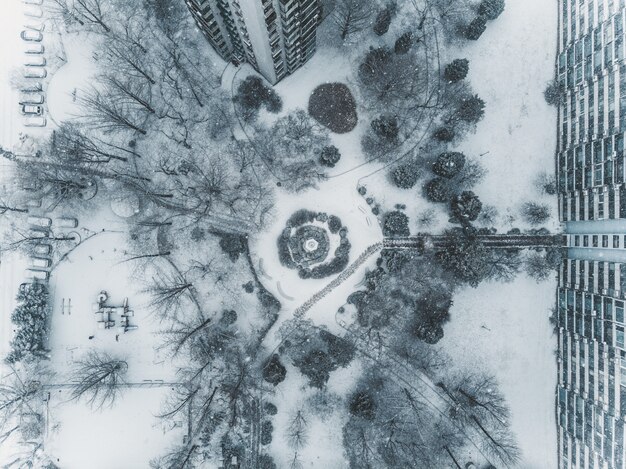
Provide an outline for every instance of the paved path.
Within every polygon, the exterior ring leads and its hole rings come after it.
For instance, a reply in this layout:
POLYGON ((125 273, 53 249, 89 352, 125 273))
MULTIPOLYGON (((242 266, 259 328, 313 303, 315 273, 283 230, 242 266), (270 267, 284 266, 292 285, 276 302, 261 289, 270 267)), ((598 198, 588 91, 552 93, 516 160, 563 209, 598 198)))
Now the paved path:
MULTIPOLYGON (((476 237, 484 246, 496 249, 529 248, 544 248, 564 245, 564 239, 562 235, 503 234, 498 235, 481 235, 476 237)), ((443 248, 456 240, 455 237, 440 235, 418 235, 409 237, 387 237, 384 241, 384 247, 388 249, 423 249, 426 247, 443 248)))

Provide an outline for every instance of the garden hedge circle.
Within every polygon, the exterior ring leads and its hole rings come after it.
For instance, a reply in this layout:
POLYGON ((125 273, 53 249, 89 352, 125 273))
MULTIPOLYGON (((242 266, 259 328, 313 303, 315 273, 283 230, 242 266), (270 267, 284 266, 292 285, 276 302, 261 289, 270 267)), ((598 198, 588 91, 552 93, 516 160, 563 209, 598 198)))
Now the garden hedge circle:
POLYGON ((316 212, 305 210, 299 210, 290 217, 277 242, 280 263, 284 266, 291 269, 297 269, 300 278, 323 278, 340 272, 347 266, 349 261, 350 243, 347 237, 347 228, 342 225, 341 221, 338 217, 321 212, 316 212), (337 246, 331 254, 331 239, 334 239, 337 246))
POLYGON ((349 132, 355 128, 358 122, 356 106, 356 102, 349 88, 344 83, 327 83, 321 85, 314 89, 309 99, 308 110, 309 115, 321 124, 336 133, 345 133, 349 132))

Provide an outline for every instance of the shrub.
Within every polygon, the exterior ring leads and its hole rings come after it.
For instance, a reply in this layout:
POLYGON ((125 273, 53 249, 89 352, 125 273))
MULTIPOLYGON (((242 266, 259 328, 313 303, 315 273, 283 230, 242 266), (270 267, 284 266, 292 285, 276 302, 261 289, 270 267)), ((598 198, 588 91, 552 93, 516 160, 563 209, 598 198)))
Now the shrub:
POLYGON ((478 8, 478 13, 484 17, 489 20, 495 20, 504 11, 505 7, 505 0, 482 0, 478 8))
POLYGON ((246 252, 247 246, 247 240, 246 236, 234 234, 226 233, 224 234, 220 234, 220 240, 219 244, 221 248, 229 257, 232 262, 236 262, 241 254, 246 252))
POLYGON ((329 230, 332 234, 336 234, 342 227, 342 223, 340 218, 336 216, 332 215, 329 217, 328 224, 329 230))
POLYGON ((371 394, 366 390, 361 390, 354 393, 351 397, 349 403, 349 412, 353 415, 368 420, 373 420, 376 412, 376 403, 371 394))
POLYGON ((309 115, 321 124, 336 133, 348 133, 356 127, 358 120, 356 108, 356 102, 349 88, 344 83, 327 83, 319 86, 313 91, 309 99, 308 110, 309 115))
POLYGON ((470 40, 478 40, 483 33, 486 29, 486 18, 482 16, 478 16, 471 22, 469 24, 466 28, 465 33, 465 37, 470 40))
POLYGON ((46 347, 49 333, 48 319, 49 315, 49 307, 48 303, 49 293, 46 285, 38 283, 22 284, 19 288, 16 299, 17 305, 11 316, 11 320, 17 329, 11 343, 11 350, 5 360, 9 363, 14 363, 27 358, 47 358, 48 352, 46 347))
POLYGON ((484 115, 485 102, 477 95, 464 98, 461 102, 456 113, 456 117, 461 120, 470 123, 475 123, 481 120, 484 115))
POLYGON ((397 187, 404 189, 409 189, 413 187, 416 183, 420 176, 420 172, 418 167, 413 164, 405 164, 395 168, 392 172, 391 176, 394 183, 397 187))
POLYGON ((459 152, 446 152, 439 155, 432 168, 434 173, 439 176, 450 179, 458 175, 463 168, 465 164, 466 159, 464 154, 459 152))
POLYGON ((474 193, 470 191, 465 191, 456 196, 452 199, 450 207, 453 217, 460 221, 466 220, 469 221, 473 221, 477 219, 482 209, 482 203, 474 193))
POLYGON ((249 281, 242 285, 242 287, 246 293, 253 293, 254 291, 254 283, 253 281, 249 281))
POLYGON ((331 145, 323 148, 320 157, 320 164, 330 167, 334 167, 336 163, 340 160, 341 155, 337 147, 331 145))
POLYGON ((549 206, 541 204, 534 202, 525 202, 522 207, 522 215, 526 221, 532 225, 538 225, 543 223, 549 219, 551 215, 551 212, 549 206))
POLYGON ((276 386, 285 379, 286 374, 287 370, 283 365, 280 360, 280 358, 277 354, 273 354, 272 356, 263 368, 263 372, 262 373, 264 380, 276 386))
POLYGON ((247 76, 239 85, 233 101, 241 107, 245 120, 251 120, 255 119, 261 107, 264 106, 270 112, 277 113, 282 110, 282 100, 273 89, 265 85, 262 79, 257 76, 247 76))
POLYGON ((373 30, 377 36, 381 36, 385 34, 389 29, 392 19, 392 12, 387 8, 381 10, 377 15, 373 26, 373 30))
POLYGON ((394 52, 399 55, 408 53, 412 47, 414 42, 414 36, 412 31, 409 31, 399 36, 394 45, 394 52))
MULTIPOLYGON (((258 459, 258 469, 276 469, 277 467, 272 457, 266 454, 261 454, 258 459)), ((239 459, 243 460, 245 459, 241 458, 239 459)))
POLYGON ((237 320, 238 315, 237 315, 236 311, 232 310, 227 310, 223 311, 222 315, 219 321, 222 325, 227 326, 234 324, 237 320))
POLYGON ((565 102, 565 88, 562 83, 557 80, 552 80, 548 85, 544 93, 544 97, 546 101, 549 105, 555 106, 559 106, 565 102))
POLYGON ((309 385, 316 388, 322 389, 327 382, 330 376, 330 372, 336 368, 330 356, 322 350, 316 349, 310 351, 300 359, 294 361, 294 365, 309 379, 309 385))
POLYGON ((448 82, 455 83, 465 79, 469 71, 469 61, 466 59, 456 59, 446 66, 444 72, 444 77, 448 82))
POLYGON ((427 183, 424 188, 427 199, 433 202, 439 202, 439 203, 448 201, 452 195, 452 191, 450 187, 449 182, 445 179, 440 177, 436 177, 427 183))
POLYGON ((266 445, 270 444, 272 440, 273 426, 272 421, 266 420, 262 422, 261 428, 261 432, 260 441, 261 445, 266 445))
POLYGON ((382 115, 375 119, 371 123, 371 127, 375 135, 384 140, 388 142, 394 142, 397 140, 399 132, 399 127, 397 117, 390 115, 382 115))
POLYGON ((287 227, 296 227, 304 224, 313 222, 317 214, 316 212, 311 211, 304 209, 300 209, 292 214, 292 216, 288 219, 287 223, 287 227))
POLYGON ((327 345, 327 350, 329 355, 337 366, 346 367, 351 362, 354 357, 355 349, 354 345, 349 341, 341 337, 335 335, 325 330, 321 330, 319 336, 327 345))
POLYGON ((553 175, 546 172, 541 172, 538 176, 535 182, 536 187, 541 193, 549 195, 556 195, 557 191, 557 186, 555 178, 553 175))
POLYGON ((409 220, 406 214, 399 211, 393 211, 386 214, 384 218, 383 225, 383 236, 403 236, 405 237, 410 235, 410 231, 408 226, 409 220))
POLYGON ((206 234, 205 230, 199 227, 194 227, 191 231, 191 239, 196 242, 202 241, 206 238, 206 234))
POLYGON ((275 404, 274 404, 270 402, 265 402, 264 405, 264 411, 269 415, 276 415, 278 410, 275 404))
POLYGON ((434 138, 442 142, 449 142, 453 140, 455 136, 455 132, 451 128, 445 127, 443 127, 438 129, 433 133, 434 138))

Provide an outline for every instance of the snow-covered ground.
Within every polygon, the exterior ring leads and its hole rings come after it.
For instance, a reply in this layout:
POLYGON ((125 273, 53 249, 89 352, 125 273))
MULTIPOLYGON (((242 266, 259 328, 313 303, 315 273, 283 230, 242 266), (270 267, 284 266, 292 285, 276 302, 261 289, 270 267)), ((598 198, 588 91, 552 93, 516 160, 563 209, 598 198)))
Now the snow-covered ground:
MULTIPOLYGON (((505 14, 490 24, 482 39, 450 54, 448 58, 467 57, 470 61, 469 81, 486 103, 486 115, 475 133, 459 144, 459 150, 479 158, 489 171, 483 183, 475 190, 485 204, 496 206, 501 216, 499 229, 509 228, 503 220, 508 213, 518 217, 513 225, 525 228, 518 215, 520 203, 531 199, 551 204, 556 220, 556 200, 539 195, 533 184, 539 172, 554 170, 556 112, 544 103, 542 91, 553 75, 557 24, 555 3, 542 0, 508 0, 505 14)), ((464 289, 456 295, 451 321, 440 344, 460 366, 481 367, 496 374, 513 409, 512 424, 524 453, 523 469, 540 469, 556 467, 556 425, 554 421, 555 358, 552 353, 557 343, 547 319, 554 302, 555 281, 538 284, 523 276, 508 285, 485 283, 477 289, 464 289)), ((131 381, 172 379, 172 368, 154 353, 156 323, 146 314, 145 301, 129 265, 118 263, 119 235, 105 234, 78 249, 56 272, 52 280, 54 304, 51 364, 61 373, 86 350, 94 348, 128 356, 131 381), (139 329, 115 340, 115 332, 96 330, 91 306, 95 293, 107 289, 114 304, 128 297, 139 329), (60 300, 72 298, 72 315, 60 313, 60 300)), ((282 320, 290 318, 291 312, 331 280, 304 280, 278 262, 276 241, 289 215, 301 208, 338 215, 349 231, 351 261, 369 246, 383 238, 377 220, 355 188, 364 182, 389 210, 395 203, 406 203, 416 232, 415 215, 426 208, 414 192, 388 188, 383 171, 367 178, 378 166, 372 164, 358 167, 364 160, 360 148, 360 137, 369 120, 366 111, 359 108, 359 125, 350 133, 331 136, 343 157, 319 189, 296 195, 280 193, 275 208, 275 224, 252 242, 254 261, 267 275, 261 279, 284 305, 282 320)), ((128 389, 114 408, 94 413, 82 402, 66 402, 66 391, 55 391, 50 404, 51 420, 46 446, 64 468, 144 468, 150 459, 182 436, 181 430, 165 433, 156 417, 165 388, 128 389)), ((307 107, 309 93, 321 83, 340 81, 352 86, 355 64, 339 50, 323 47, 303 69, 276 86, 284 102, 284 111, 307 107)), ((51 79, 48 99, 53 117, 57 122, 73 115, 74 89, 88 85, 92 69, 93 50, 71 34, 64 40, 68 61, 51 79)), ((336 414, 324 422, 313 420, 311 443, 302 456, 308 467, 345 467, 341 449, 341 422, 336 414)), ((21 1, 8 0, 0 9, 0 64, 20 64, 22 43, 18 36, 23 22, 21 1)), ((0 146, 13 146, 21 130, 16 92, 10 89, 10 70, 0 69, 0 146)), ((307 314, 317 324, 334 327, 335 312, 361 280, 365 269, 373 267, 374 258, 307 314)), ((0 308, 0 353, 7 344, 8 319, 18 280, 19 264, 2 259, 0 266, 1 303, 0 308)), ((284 430, 290 414, 305 397, 301 382, 294 381, 281 386, 273 452, 283 454, 284 430)), ((330 388, 348 386, 356 374, 346 370, 331 378, 330 388)), ((280 468, 287 460, 276 458, 280 468)), ((557 230, 556 221, 549 228, 557 230)))
POLYGON ((64 469, 147 469, 151 459, 163 454, 174 441, 181 442, 186 430, 181 421, 162 421, 157 418, 162 403, 171 388, 139 388, 125 389, 122 398, 117 401, 114 407, 95 411, 82 402, 70 401, 67 390, 51 390, 49 435, 46 440, 46 450, 54 462, 64 469))
MULTIPOLYGON (((526 228, 519 216, 519 209, 522 203, 535 200, 552 206, 553 223, 547 227, 554 231, 558 229, 557 198, 539 195, 533 184, 541 171, 554 175, 556 142, 556 109, 545 102, 543 91, 554 75, 557 34, 557 3, 543 0, 508 0, 503 14, 495 21, 489 22, 486 31, 477 42, 472 42, 458 51, 450 50, 448 59, 467 58, 470 63, 469 80, 474 90, 486 103, 484 119, 478 123, 476 132, 459 143, 458 149, 479 159, 488 170, 485 179, 475 191, 484 204, 495 206, 502 217, 508 214, 516 216, 514 227, 526 228)), ((502 229, 511 227, 503 224, 502 229)))
MULTIPOLYGON (((495 22, 489 22, 487 30, 479 40, 458 51, 458 57, 467 57, 470 62, 469 80, 475 90, 486 102, 485 118, 478 124, 476 132, 460 142, 458 148, 469 155, 483 155, 480 160, 488 170, 485 180, 474 190, 485 204, 495 206, 500 214, 501 230, 510 228, 501 217, 511 214, 517 217, 512 226, 526 228, 519 216, 519 207, 524 201, 534 200, 551 205, 554 220, 547 227, 553 231, 563 229, 558 225, 556 197, 541 196, 533 184, 540 172, 553 173, 556 142, 556 111, 545 103, 543 91, 554 73, 557 27, 557 4, 543 0, 508 0, 505 12, 495 22)), ((556 280, 538 283, 522 275, 509 284, 484 283, 476 289, 466 288, 455 295, 450 324, 445 327, 445 335, 441 345, 459 365, 493 372, 500 382, 512 409, 512 427, 518 438, 524 457, 519 467, 527 469, 549 469, 557 466, 556 427, 554 405, 557 372, 554 351, 558 343, 548 320, 555 301, 556 280)))
POLYGON ((439 344, 458 367, 493 374, 499 382, 512 411, 512 427, 524 456, 519 468, 530 469, 548 469, 557 467, 557 450, 554 400, 557 378, 556 357, 557 337, 553 333, 549 317, 554 306, 557 283, 555 279, 538 284, 522 274, 515 281, 506 284, 487 282, 474 289, 468 287, 457 292, 451 312, 452 321, 444 327, 445 334, 439 344))

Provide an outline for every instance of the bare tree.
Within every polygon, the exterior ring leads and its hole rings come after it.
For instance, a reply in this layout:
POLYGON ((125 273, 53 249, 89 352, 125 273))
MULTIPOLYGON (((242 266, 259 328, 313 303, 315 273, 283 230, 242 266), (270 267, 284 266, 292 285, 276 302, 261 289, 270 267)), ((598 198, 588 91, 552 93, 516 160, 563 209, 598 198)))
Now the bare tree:
POLYGON ((16 432, 20 432, 25 440, 29 440, 32 433, 27 427, 29 420, 28 416, 36 416, 41 414, 40 404, 43 386, 51 375, 50 371, 36 364, 25 368, 9 366, 10 373, 2 377, 0 381, 0 446, 16 432))
POLYGON ((370 23, 370 18, 373 12, 370 0, 338 0, 332 15, 332 20, 338 29, 341 39, 345 40, 352 35, 365 29, 370 23))
POLYGON ((148 132, 143 128, 143 124, 140 120, 140 116, 134 107, 125 102, 119 102, 112 96, 108 94, 104 94, 92 87, 84 96, 79 98, 80 103, 82 104, 86 112, 82 119, 91 126, 106 130, 132 130, 144 135, 148 132))
POLYGON ((83 398, 93 407, 98 408, 102 408, 106 406, 112 406, 121 391, 121 386, 125 383, 124 378, 128 368, 128 363, 124 360, 112 357, 106 353, 91 351, 83 359, 79 360, 72 374, 72 379, 73 385, 71 393, 72 398, 77 400, 83 398))
POLYGON ((498 458, 504 465, 514 464, 519 461, 521 454, 510 429, 510 411, 505 399, 498 386, 494 377, 490 375, 481 375, 462 373, 454 378, 451 383, 446 384, 442 382, 437 383, 448 395, 454 404, 450 409, 451 416, 478 429, 484 450, 494 457, 498 458))
POLYGON ((303 411, 299 408, 294 414, 289 423, 287 430, 287 438, 289 444, 296 452, 306 446, 308 439, 308 423, 303 411))
POLYGON ((0 215, 3 215, 11 212, 14 213, 27 213, 29 209, 21 207, 20 207, 15 204, 12 204, 8 201, 6 199, 0 198, 0 215))
POLYGON ((120 162, 127 162, 130 156, 139 156, 136 152, 105 141, 99 138, 90 136, 77 125, 73 123, 63 122, 55 132, 51 140, 51 155, 60 162, 71 164, 97 164, 108 163, 112 160, 120 162))
POLYGON ((111 42, 106 49, 107 57, 114 66, 120 67, 120 69, 125 71, 128 75, 141 80, 146 80, 149 84, 154 85, 157 83, 148 64, 150 58, 147 54, 148 49, 146 45, 140 43, 134 40, 128 40, 128 37, 122 37, 111 42))
POLYGON ((95 25, 101 27, 105 33, 110 33, 111 30, 107 16, 106 7, 107 2, 103 0, 51 0, 52 2, 54 11, 68 21, 75 21, 82 25, 95 25))
POLYGON ((151 297, 149 307, 161 318, 172 317, 176 317, 182 306, 185 298, 191 300, 193 285, 182 273, 158 271, 152 278, 152 284, 145 290, 151 297))
POLYGON ((149 114, 155 114, 156 111, 152 103, 152 98, 150 90, 150 84, 126 78, 121 78, 114 75, 104 75, 103 80, 107 86, 107 91, 111 94, 119 99, 128 103, 149 114))

